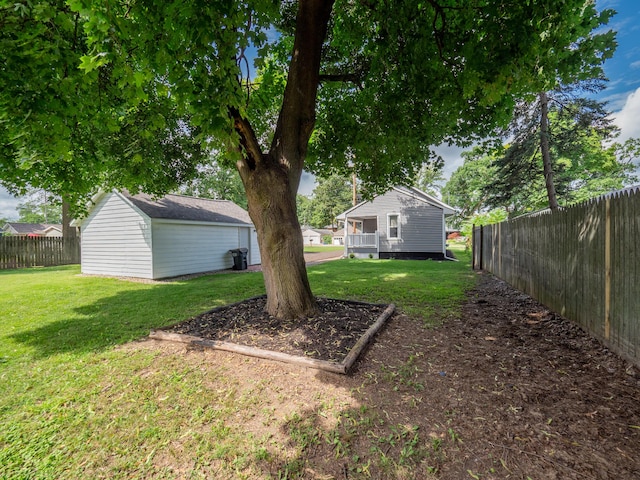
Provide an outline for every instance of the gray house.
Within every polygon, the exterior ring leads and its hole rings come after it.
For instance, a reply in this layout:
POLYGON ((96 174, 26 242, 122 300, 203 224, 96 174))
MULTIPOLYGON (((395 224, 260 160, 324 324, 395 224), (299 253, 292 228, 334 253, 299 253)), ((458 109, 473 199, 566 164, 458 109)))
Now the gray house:
POLYGON ((125 192, 100 193, 93 199, 94 205, 87 217, 78 222, 81 227, 81 269, 83 273, 156 279, 208 271, 227 269, 233 267, 233 258, 228 250, 247 247, 247 264, 260 264, 260 256, 255 229, 246 211, 231 201, 205 199, 176 195, 168 195, 157 200, 145 194, 131 195, 125 192))
POLYGON ((372 200, 360 203, 338 216, 338 220, 344 221, 345 227, 344 246, 346 255, 354 254, 358 258, 401 259, 446 259, 445 217, 455 213, 454 209, 441 201, 413 187, 396 186, 386 193, 378 196, 372 200))

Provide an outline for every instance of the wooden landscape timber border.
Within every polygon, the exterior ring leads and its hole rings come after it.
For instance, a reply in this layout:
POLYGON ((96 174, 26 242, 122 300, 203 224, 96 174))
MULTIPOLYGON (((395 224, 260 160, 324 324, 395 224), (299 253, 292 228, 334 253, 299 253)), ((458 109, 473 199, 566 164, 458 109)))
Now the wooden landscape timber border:
MULTIPOLYGON (((155 329, 150 332, 149 339, 178 342, 196 346, 231 352, 253 357, 277 361, 340 374, 347 374, 362 352, 395 311, 395 304, 389 304, 385 310, 358 340, 341 363, 304 357, 247 346, 223 341, 205 339, 200 337, 169 332, 164 329, 155 329)), ((351 302, 363 305, 373 305, 362 302, 351 302)), ((219 309, 227 308, 231 305, 212 310, 212 312, 219 309)))

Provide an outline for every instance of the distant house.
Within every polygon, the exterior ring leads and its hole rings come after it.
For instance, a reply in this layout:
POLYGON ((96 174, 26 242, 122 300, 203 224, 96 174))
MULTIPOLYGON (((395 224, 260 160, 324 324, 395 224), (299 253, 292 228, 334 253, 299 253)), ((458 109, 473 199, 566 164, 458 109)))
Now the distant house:
POLYGON ((415 188, 396 186, 386 193, 378 196, 371 200, 359 204, 339 215, 337 219, 345 222, 345 233, 344 242, 346 255, 353 254, 364 259, 368 257, 384 259, 446 259, 445 217, 455 213, 454 209, 441 201, 415 188))
POLYGON ((77 222, 81 228, 81 268, 83 273, 156 279, 188 274, 231 268, 234 264, 230 249, 247 248, 247 264, 260 264, 260 256, 255 229, 246 211, 231 201, 203 199, 172 194, 155 200, 147 194, 131 195, 125 192, 114 192, 98 194, 94 199, 94 205, 84 219, 77 222))
POLYGON ((333 233, 332 242, 333 245, 344 245, 344 241, 345 229, 343 228, 338 230, 333 233))
MULTIPOLYGON (((325 237, 333 237, 333 231, 328 229, 314 229, 316 228, 303 227, 302 232, 303 237, 304 245, 323 245, 325 237)), ((326 244, 332 244, 330 242, 326 244)))
POLYGON ((4 225, 2 229, 2 234, 4 235, 28 237, 62 237, 62 225, 58 224, 30 223, 9 222, 4 225))

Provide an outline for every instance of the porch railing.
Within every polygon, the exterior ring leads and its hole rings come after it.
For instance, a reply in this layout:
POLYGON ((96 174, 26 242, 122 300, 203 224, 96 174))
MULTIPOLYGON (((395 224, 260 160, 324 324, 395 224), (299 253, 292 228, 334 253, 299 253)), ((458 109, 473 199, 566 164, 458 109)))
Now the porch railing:
POLYGON ((378 248, 379 242, 379 232, 376 231, 372 233, 350 234, 346 235, 346 246, 349 248, 356 248, 360 247, 367 248, 378 248))

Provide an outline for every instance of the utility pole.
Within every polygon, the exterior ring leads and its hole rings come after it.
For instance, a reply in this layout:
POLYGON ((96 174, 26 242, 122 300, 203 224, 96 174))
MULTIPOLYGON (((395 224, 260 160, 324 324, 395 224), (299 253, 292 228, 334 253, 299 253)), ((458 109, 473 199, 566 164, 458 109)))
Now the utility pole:
POLYGON ((352 175, 352 205, 355 206, 357 205, 357 180, 356 175, 354 172, 352 175))

